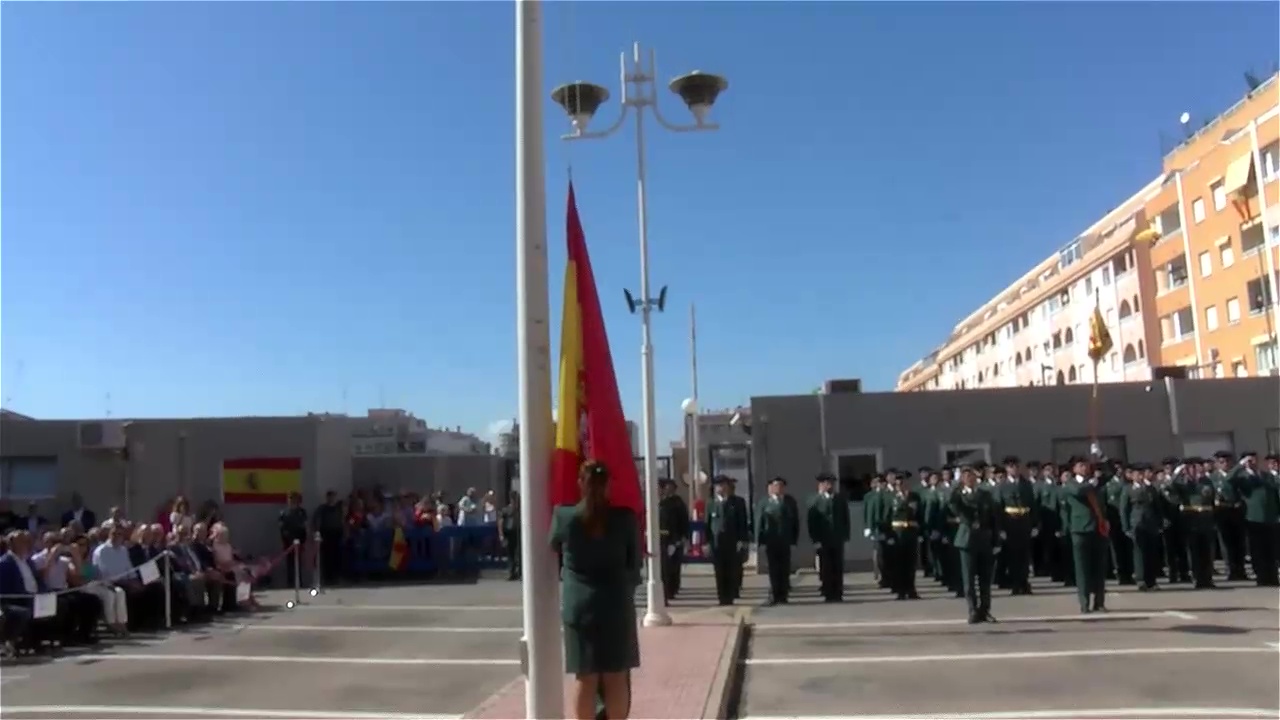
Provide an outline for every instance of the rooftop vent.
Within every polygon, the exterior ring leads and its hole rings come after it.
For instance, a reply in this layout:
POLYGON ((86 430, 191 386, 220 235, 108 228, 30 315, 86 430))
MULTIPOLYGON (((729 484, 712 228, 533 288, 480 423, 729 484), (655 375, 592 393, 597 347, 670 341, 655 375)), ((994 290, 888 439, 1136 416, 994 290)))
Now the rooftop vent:
POLYGON ((861 379, 837 379, 825 381, 823 389, 824 394, 857 394, 862 392, 861 379))

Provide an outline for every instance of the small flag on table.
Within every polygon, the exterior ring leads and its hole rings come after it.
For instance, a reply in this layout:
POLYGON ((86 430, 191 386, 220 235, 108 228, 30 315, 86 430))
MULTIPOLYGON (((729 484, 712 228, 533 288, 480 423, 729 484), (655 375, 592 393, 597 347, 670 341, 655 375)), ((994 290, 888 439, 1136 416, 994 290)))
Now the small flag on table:
POLYGON ((401 571, 406 567, 409 556, 409 547, 403 529, 397 526, 394 530, 389 563, 390 568, 394 571, 401 571))

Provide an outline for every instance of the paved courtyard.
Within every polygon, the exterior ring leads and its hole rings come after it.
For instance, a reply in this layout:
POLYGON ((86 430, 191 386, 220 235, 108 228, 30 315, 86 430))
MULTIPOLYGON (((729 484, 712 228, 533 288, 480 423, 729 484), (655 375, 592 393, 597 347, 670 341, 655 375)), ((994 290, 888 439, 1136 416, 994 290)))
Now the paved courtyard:
MULTIPOLYGON (((477 585, 359 588, 331 591, 295 610, 277 610, 153 640, 111 642, 104 650, 51 663, 9 665, 3 669, 3 718, 128 718, 291 717, 379 720, 457 718, 519 675, 518 642, 520 635, 519 584, 486 579, 477 585)), ((274 597, 282 603, 291 593, 274 597)))
POLYGON ((968 626, 965 605, 930 582, 920 581, 922 600, 899 602, 873 585, 869 575, 849 575, 850 590, 845 605, 819 605, 812 579, 806 578, 792 605, 756 610, 737 715, 748 720, 775 718, 974 717, 1003 718, 1280 717, 1280 627, 1277 591, 1244 585, 1216 591, 1191 592, 1166 588, 1156 593, 1109 592, 1107 614, 1079 615, 1074 590, 1039 582, 1034 596, 1013 598, 997 590, 992 605, 999 624, 968 626))

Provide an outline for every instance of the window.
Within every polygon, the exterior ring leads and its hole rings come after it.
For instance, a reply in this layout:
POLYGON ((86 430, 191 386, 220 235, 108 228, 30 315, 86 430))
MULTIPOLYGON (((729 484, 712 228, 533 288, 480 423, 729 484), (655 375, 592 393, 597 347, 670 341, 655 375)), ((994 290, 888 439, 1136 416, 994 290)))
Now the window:
POLYGON ((1273 299, 1271 295, 1271 288, 1265 277, 1260 277, 1249 281, 1246 287, 1246 291, 1249 301, 1249 310, 1250 314, 1258 314, 1271 307, 1273 303, 1273 299))
POLYGON ((1059 267, 1064 268, 1078 261, 1082 258, 1082 250, 1080 240, 1075 240, 1059 251, 1059 267))
POLYGON ((1185 256, 1179 256, 1165 266, 1162 275, 1162 292, 1167 292, 1181 287, 1187 283, 1187 276, 1188 276, 1185 256))
POLYGON ((1228 324, 1234 324, 1240 321, 1240 303, 1238 297, 1231 297, 1226 302, 1226 314, 1228 324))
POLYGON ((1239 378, 1248 376, 1247 366, 1243 360, 1235 360, 1232 364, 1232 370, 1233 376, 1239 378))
POLYGON ((1275 372, 1277 357, 1277 345, 1276 341, 1273 341, 1259 344, 1254 347, 1255 356, 1256 375, 1269 375, 1275 372))
POLYGON ((1264 182, 1269 182, 1275 179, 1280 173, 1280 140, 1277 140, 1262 148, 1260 152, 1262 161, 1263 171, 1262 177, 1264 182))
POLYGON ((1220 265, 1223 269, 1231 267, 1234 263, 1234 254, 1230 239, 1228 237, 1225 242, 1219 245, 1220 265))
POLYGON ((1114 327, 1115 313, 1116 312, 1114 308, 1109 308, 1105 313, 1104 320, 1108 328, 1109 327, 1114 327))
POLYGON ((1247 227, 1242 227, 1241 232, 1241 250, 1242 256, 1246 256, 1262 247, 1265 239, 1261 222, 1255 222, 1247 227))
POLYGON ((1154 219, 1153 223, 1163 239, 1170 237, 1181 230, 1180 208, 1177 202, 1174 203, 1158 214, 1154 219))
POLYGON ((1167 344, 1180 341, 1189 337, 1195 332, 1195 320, 1191 307, 1187 306, 1162 318, 1161 323, 1163 342, 1167 344))
POLYGON ((1226 207, 1227 201, 1223 180, 1218 180, 1210 185, 1210 190, 1212 197, 1215 211, 1221 211, 1226 207))
POLYGON ((1111 371, 1116 371, 1118 367, 1119 353, 1112 351, 1109 356, 1109 367, 1111 371))
POLYGON ((1062 337, 1060 332, 1057 332, 1052 335, 1052 346, 1054 350, 1060 349, 1062 346, 1062 337))
POLYGON ((1119 307, 1119 317, 1122 321, 1127 319, 1133 315, 1133 312, 1128 300, 1122 300, 1119 307))
POLYGON ((1101 273, 1102 281, 1102 286, 1109 286, 1111 282, 1111 265, 1103 266, 1101 273))
POLYGON ((1206 277, 1212 274, 1212 256, 1210 252, 1206 251, 1199 254, 1198 258, 1201 277, 1206 277))
POLYGON ((1197 198, 1193 201, 1192 208, 1193 221, 1198 224, 1204 221, 1206 212, 1205 209, 1205 204, 1203 198, 1197 198))
POLYGON ((1123 362, 1127 365, 1136 363, 1139 359, 1137 353, 1132 344, 1130 344, 1125 346, 1123 353, 1123 362))
POLYGON ((1209 331, 1213 331, 1217 329, 1219 325, 1218 312, 1216 306, 1210 306, 1205 309, 1205 319, 1206 329, 1209 331))
POLYGON ((1086 276, 1085 280, 1084 289, 1086 296, 1093 296, 1093 285, 1092 278, 1086 276))
POLYGON ((12 457, 0 460, 0 497, 15 500, 36 500, 56 498, 57 482, 57 459, 52 457, 12 457))

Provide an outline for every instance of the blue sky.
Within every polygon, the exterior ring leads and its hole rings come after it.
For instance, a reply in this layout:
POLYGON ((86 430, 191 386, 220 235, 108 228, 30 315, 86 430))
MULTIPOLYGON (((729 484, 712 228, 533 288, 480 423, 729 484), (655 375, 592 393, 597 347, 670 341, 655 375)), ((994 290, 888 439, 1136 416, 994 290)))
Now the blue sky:
MULTIPOLYGON (((506 2, 422 3, 5 3, 2 26, 2 269, 0 383, 6 406, 42 417, 279 414, 404 406, 430 422, 480 430, 515 411, 513 59, 514 6, 506 2)), ((806 392, 828 377, 862 377, 869 389, 890 389, 899 371, 932 348, 960 318, 1158 173, 1161 131, 1173 138, 1180 112, 1209 118, 1243 95, 1245 70, 1266 74, 1277 55, 1275 3, 591 3, 546 5, 546 87, 579 77, 617 88, 617 54, 637 39, 656 47, 662 77, 698 68, 727 75, 733 85, 714 110, 722 131, 694 135, 648 134, 652 280, 670 286, 670 312, 655 325, 660 438, 679 433, 679 401, 689 393, 687 304, 698 302, 702 405, 731 406, 758 394, 806 392)), ((567 127, 558 107, 546 102, 553 314, 558 317, 566 169, 571 162, 628 415, 639 419, 639 330, 619 292, 638 285, 632 134, 569 146, 555 139, 567 127)), ((667 116, 684 120, 685 109, 663 92, 667 116)))

